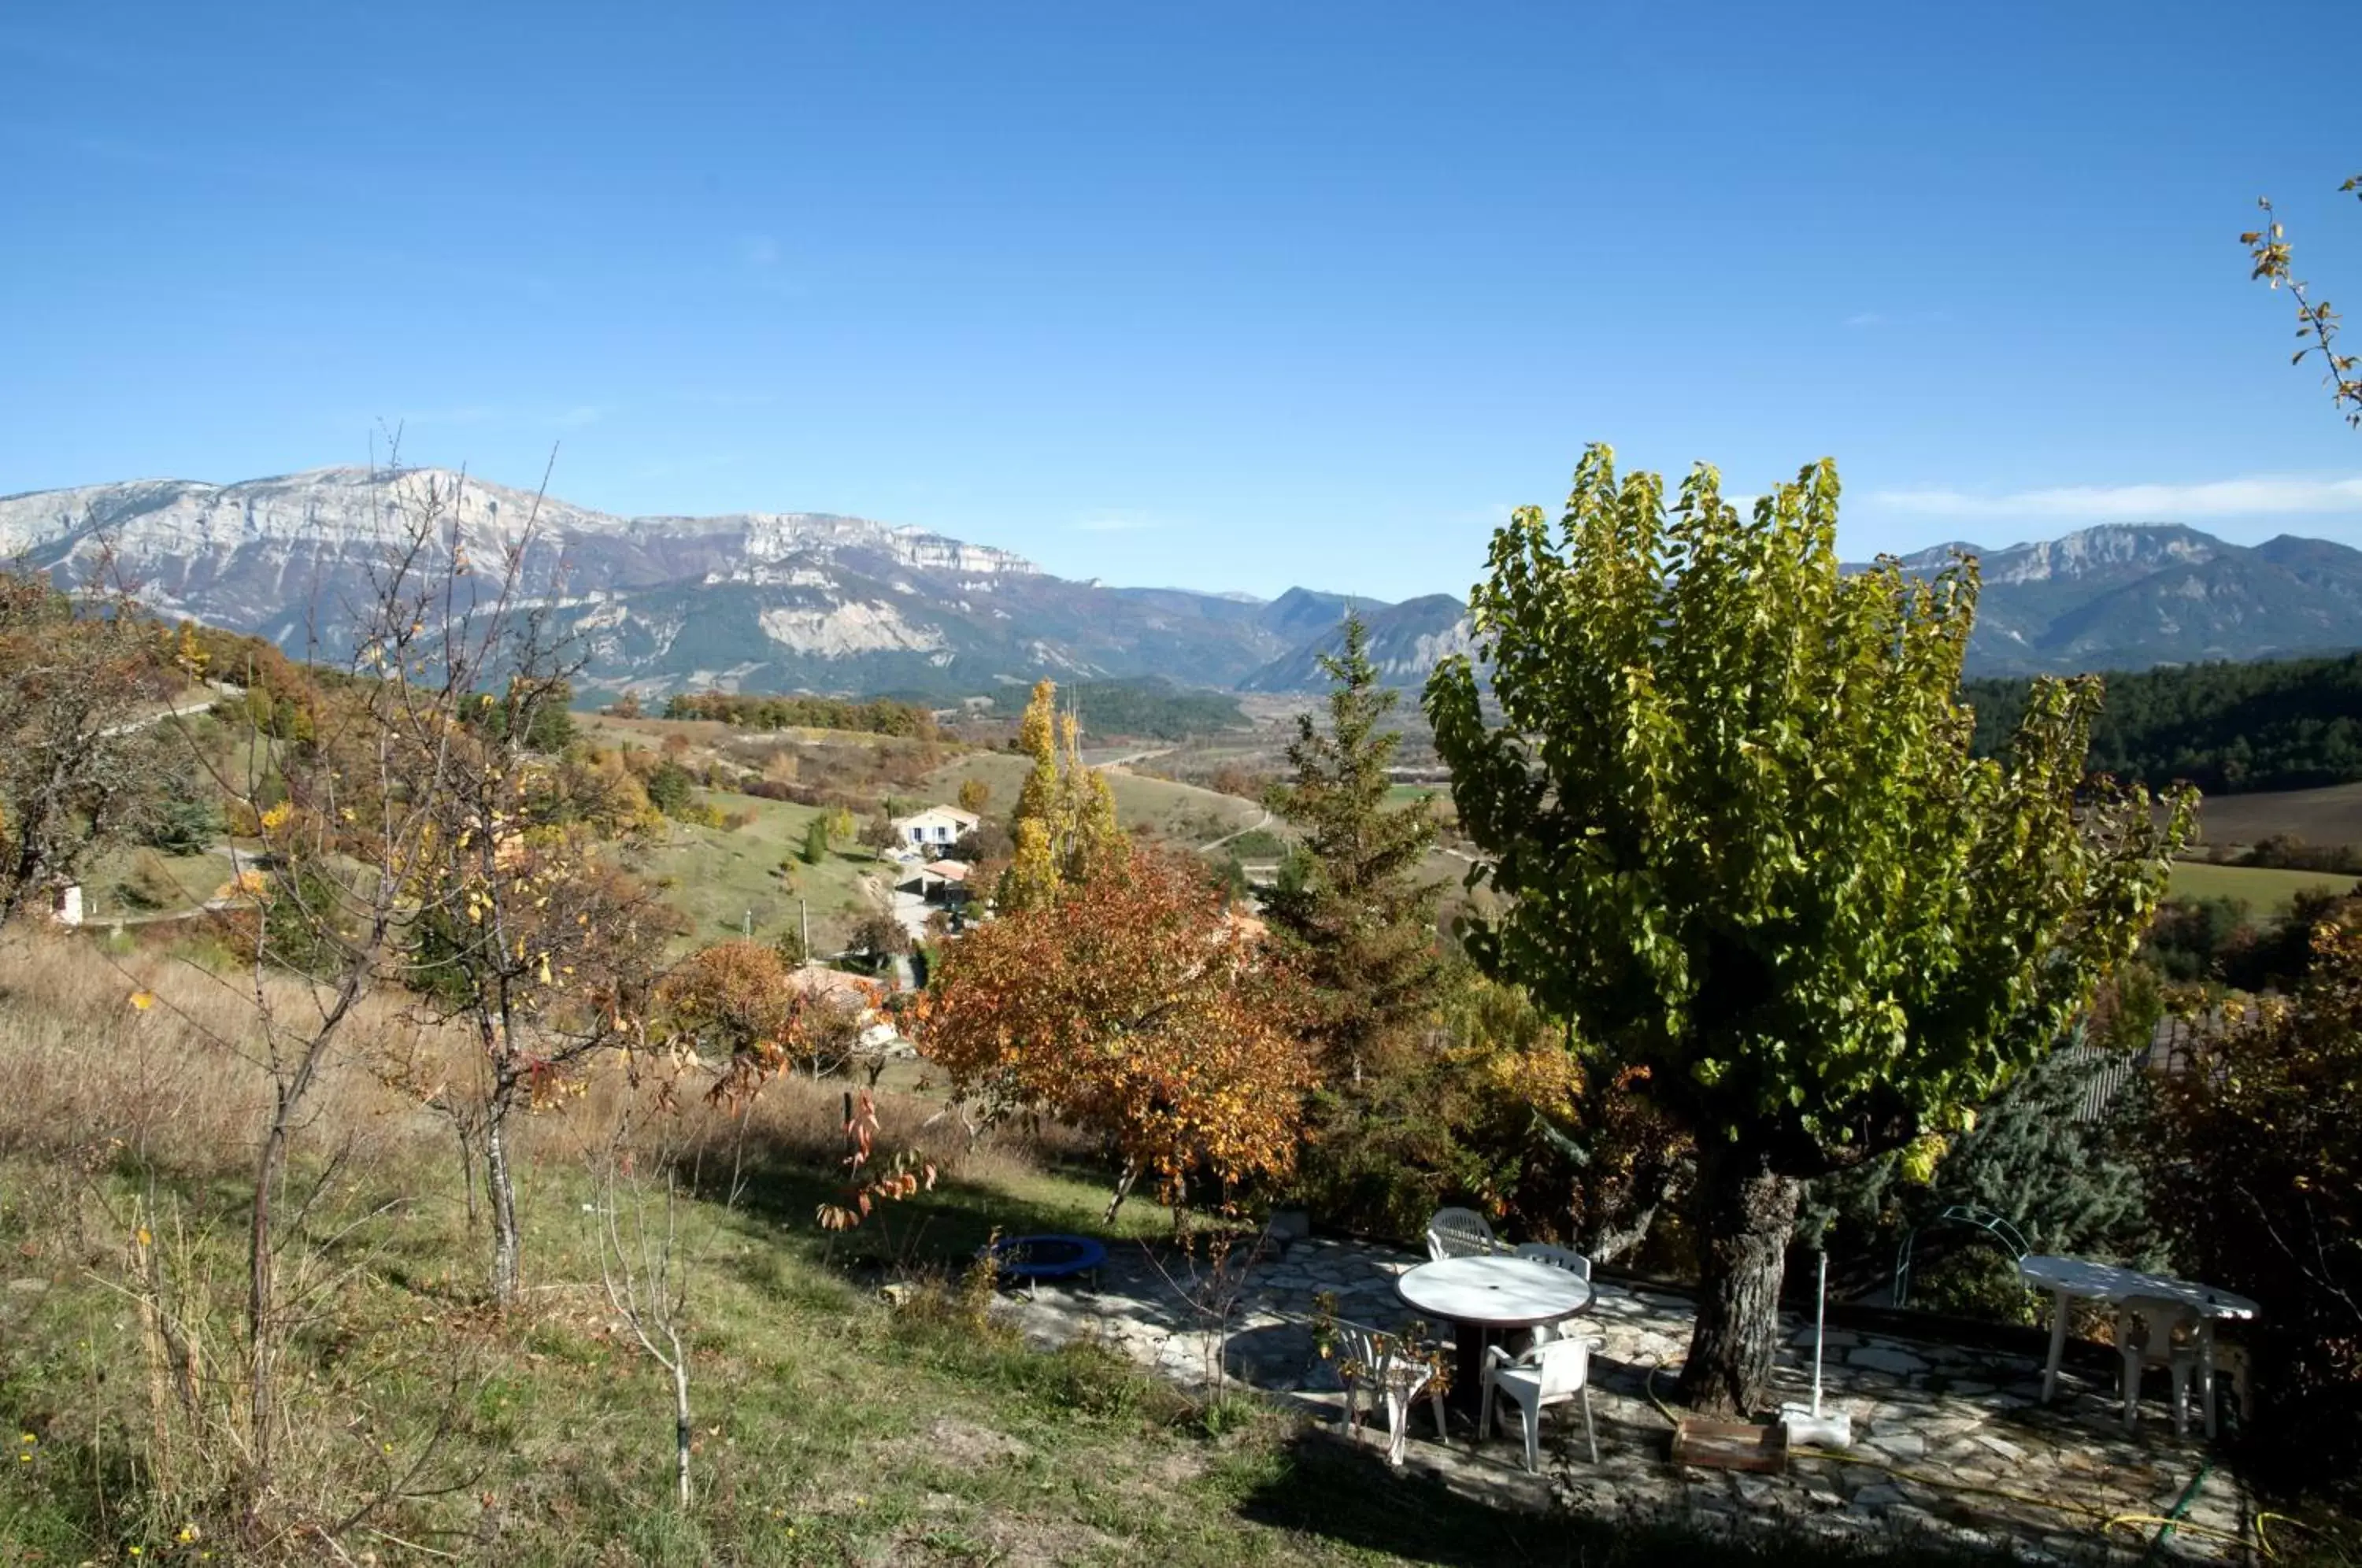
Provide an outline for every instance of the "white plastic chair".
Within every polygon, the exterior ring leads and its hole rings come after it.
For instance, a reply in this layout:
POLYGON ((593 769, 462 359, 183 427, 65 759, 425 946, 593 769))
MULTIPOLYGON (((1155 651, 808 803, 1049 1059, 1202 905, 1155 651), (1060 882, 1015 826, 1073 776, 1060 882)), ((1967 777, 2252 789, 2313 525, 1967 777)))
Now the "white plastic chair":
POLYGON ((1358 1418, 1363 1385, 1371 1395, 1374 1408, 1382 1399, 1387 1417, 1387 1463, 1397 1469, 1403 1464, 1407 1444, 1409 1409, 1422 1389, 1429 1393, 1440 1441, 1447 1441, 1446 1411, 1441 1389, 1434 1384, 1433 1369, 1425 1359, 1408 1353, 1398 1337, 1353 1323, 1336 1324, 1341 1356, 1340 1374, 1345 1395, 1344 1422, 1349 1432, 1358 1418))
POLYGON ((1592 1268, 1590 1259, 1570 1249, 1547 1242, 1518 1243, 1514 1249, 1516 1255, 1567 1270, 1587 1283, 1591 1277, 1592 1268))
POLYGON ((1538 1473, 1540 1416, 1551 1406, 1580 1399, 1591 1463, 1597 1464, 1598 1455, 1588 1387, 1588 1359, 1593 1341, 1562 1337, 1540 1343, 1515 1357, 1497 1345, 1487 1348, 1479 1430, 1488 1434, 1492 1430, 1496 1393, 1518 1407, 1522 1420, 1526 1469, 1538 1473))
MULTIPOLYGON (((1516 1256, 1565 1270, 1588 1284, 1592 1278, 1590 1259, 1570 1249, 1547 1242, 1518 1243, 1514 1250, 1516 1256)), ((1566 1332, 1566 1325, 1577 1320, 1573 1316, 1554 1322, 1537 1325, 1533 1331, 1534 1342, 1545 1342, 1561 1337, 1566 1332)))
POLYGON ((2215 1436, 2216 1421, 2211 1323, 2188 1303, 2172 1297, 2134 1297, 2120 1302, 2115 1334, 2123 1357, 2124 1420, 2128 1431, 2136 1425, 2142 1375, 2147 1366, 2164 1366, 2169 1374, 2174 1426, 2177 1437, 2187 1436, 2189 1387, 2194 1375, 2199 1386, 2208 1438, 2215 1436))
POLYGON ((1431 1261, 1444 1261, 1451 1258, 1485 1255, 1505 1250, 1487 1222, 1477 1211, 1458 1208, 1445 1208, 1435 1212, 1427 1227, 1426 1237, 1431 1261))

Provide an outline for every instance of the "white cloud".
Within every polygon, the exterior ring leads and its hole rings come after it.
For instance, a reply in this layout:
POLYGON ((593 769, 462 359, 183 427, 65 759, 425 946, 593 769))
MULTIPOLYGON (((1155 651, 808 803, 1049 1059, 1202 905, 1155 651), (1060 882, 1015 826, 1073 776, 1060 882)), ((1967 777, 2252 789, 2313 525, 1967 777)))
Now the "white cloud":
POLYGON ((1876 491, 1870 499, 1876 505, 1915 515, 1968 518, 2051 518, 2078 521, 2183 521, 2277 514, 2324 513, 2362 510, 2362 477, 2334 479, 2257 476, 2197 483, 2055 487, 1989 496, 1940 488, 1876 491))

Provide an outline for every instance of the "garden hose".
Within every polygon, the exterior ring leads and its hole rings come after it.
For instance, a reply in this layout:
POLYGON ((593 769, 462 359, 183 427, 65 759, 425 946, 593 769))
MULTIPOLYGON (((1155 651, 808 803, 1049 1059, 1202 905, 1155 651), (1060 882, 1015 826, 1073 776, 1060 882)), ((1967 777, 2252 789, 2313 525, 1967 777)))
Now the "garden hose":
MULTIPOLYGON (((2262 1511, 2254 1516, 2257 1540, 2268 1558, 2274 1555, 2269 1547, 2266 1521, 2277 1520, 2307 1534, 2320 1537, 2325 1534, 2319 1527, 2290 1515, 2269 1511, 2262 1511)), ((2345 1564, 2351 1562, 2343 1550, 2333 1541, 2333 1549, 2336 1550, 2339 1562, 2345 1564)))
POLYGON ((2154 1558, 2164 1543, 2183 1518, 2211 1470, 2211 1460, 2202 1459, 2199 1468, 2166 1516, 2144 1557, 2145 1562, 2154 1558))
MULTIPOLYGON (((2118 1527, 2133 1532, 2150 1525, 2164 1527, 2150 1546, 2153 1552, 2169 1529, 2221 1540, 2235 1545, 2247 1545, 2247 1539, 2236 1532, 2155 1514, 2125 1514, 2112 1517, 2103 1528, 2103 1533, 2118 1527)), ((2259 1539, 2254 1543, 2259 1555, 2266 1561, 2276 1561, 2276 1554, 2259 1539)))
POLYGON ((1661 1361, 1657 1361, 1650 1364, 1645 1385, 1645 1391, 1648 1401, 1672 1426, 1678 1430, 1679 1419, 1672 1410, 1657 1394, 1654 1386, 1656 1378, 1661 1368, 1661 1361))

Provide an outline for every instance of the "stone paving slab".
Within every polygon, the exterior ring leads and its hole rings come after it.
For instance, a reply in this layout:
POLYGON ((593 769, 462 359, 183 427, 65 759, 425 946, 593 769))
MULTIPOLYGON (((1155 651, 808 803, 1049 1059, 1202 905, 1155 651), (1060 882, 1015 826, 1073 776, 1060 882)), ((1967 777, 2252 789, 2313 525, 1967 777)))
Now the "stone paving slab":
MULTIPOLYGON (((2125 1432, 2114 1387, 2063 1374, 2056 1404, 2040 1405, 2040 1364, 2021 1356, 1841 1330, 1827 1334, 1824 1407, 1851 1415, 1856 1446, 1848 1455, 1795 1455, 1789 1474, 1776 1478, 1671 1465, 1669 1402, 1692 1328, 1693 1304, 1683 1296, 1600 1281, 1585 1331, 1603 1342, 1591 1361, 1600 1464, 1584 1458, 1578 1414, 1551 1411, 1544 1477, 1526 1474, 1514 1435, 1476 1445, 1463 1430, 1443 1443, 1424 1404, 1414 1413, 1409 1463, 1485 1501, 1529 1509, 1561 1505, 1589 1514, 1671 1514, 1738 1530, 1769 1519, 1836 1534, 1928 1530, 1955 1540, 2006 1543, 2030 1561, 2089 1561, 2103 1551, 2137 1560, 2157 1528, 2103 1529, 2112 1518, 2169 1513, 2201 1467, 2202 1443, 2175 1439, 2161 1402, 2147 1404, 2136 1433, 2125 1432)), ((1220 1374, 1330 1420, 1342 1420, 1342 1389, 1314 1345, 1320 1297, 1333 1297, 1338 1317, 1387 1330, 1404 1330, 1414 1316, 1395 1293, 1396 1276, 1424 1259, 1366 1243, 1315 1237, 1219 1279, 1204 1266, 1132 1248, 1114 1248, 1096 1284, 1009 1297, 1003 1308, 1036 1344, 1095 1337, 1183 1385, 1202 1389, 1220 1374)), ((2185 1560, 2246 1561, 2253 1509, 2243 1485, 2216 1467, 2183 1515, 2195 1528, 2168 1539, 2159 1555, 2185 1560)), ((1812 1326, 1783 1314, 1783 1348, 1774 1377, 1783 1399, 1809 1397, 1812 1326)))

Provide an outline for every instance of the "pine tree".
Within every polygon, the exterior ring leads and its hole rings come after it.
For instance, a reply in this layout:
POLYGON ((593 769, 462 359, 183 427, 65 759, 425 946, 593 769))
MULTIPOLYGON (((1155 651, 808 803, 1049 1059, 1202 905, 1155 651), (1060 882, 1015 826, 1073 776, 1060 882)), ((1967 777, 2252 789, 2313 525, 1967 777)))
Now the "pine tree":
POLYGON ((1416 1045, 1432 1001, 1439 964, 1433 933, 1437 889, 1418 877, 1421 861, 1436 842, 1437 826, 1425 799, 1390 810, 1388 766, 1400 742, 1400 732, 1380 728, 1399 695, 1381 683, 1367 653, 1366 628, 1357 614, 1347 614, 1341 651, 1319 660, 1331 682, 1326 733, 1306 713, 1287 754, 1294 774, 1269 794, 1270 808, 1299 830, 1303 855, 1290 857, 1296 869, 1266 900, 1270 922, 1300 953, 1315 1007, 1315 1038, 1332 1092, 1350 1103, 1367 1077, 1397 1066, 1416 1045))
MULTIPOLYGON (((1833 1224, 1851 1233, 1834 1252, 1868 1246, 1878 1269, 1892 1264, 1893 1245, 1906 1230, 1932 1225, 1948 1208, 1981 1209, 2008 1220, 2035 1252, 2099 1257, 2147 1267, 2163 1262, 2137 1153, 2126 1134, 2145 1112, 2145 1083, 2135 1071, 2115 1093, 2091 1106, 2094 1084, 2136 1055, 2092 1039, 2080 1021, 2053 1050, 2020 1073, 1975 1117, 1970 1130, 1949 1140, 1924 1184, 1907 1179, 1900 1152, 1812 1183, 1798 1229, 1806 1238, 1833 1224)), ((1922 1264, 1973 1233, 1939 1231, 1917 1254, 1922 1264)))

